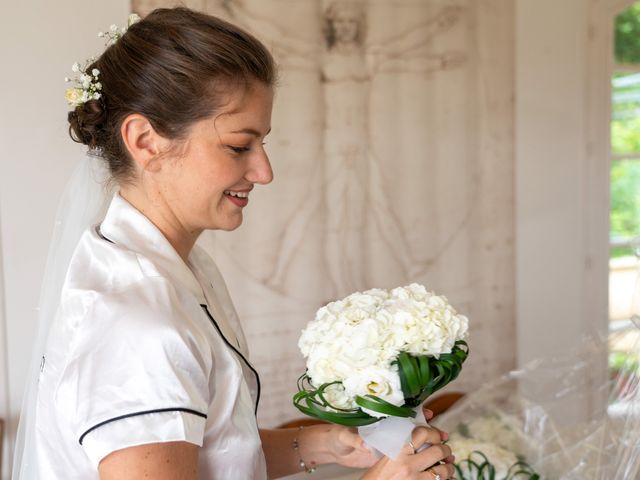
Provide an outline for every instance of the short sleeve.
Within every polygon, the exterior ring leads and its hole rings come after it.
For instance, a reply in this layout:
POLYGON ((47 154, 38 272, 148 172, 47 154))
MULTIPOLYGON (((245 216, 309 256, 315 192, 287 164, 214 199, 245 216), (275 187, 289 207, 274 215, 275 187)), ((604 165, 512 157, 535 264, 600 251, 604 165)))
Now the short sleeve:
POLYGON ((205 335, 200 331, 186 302, 181 300, 173 287, 163 277, 146 278, 144 284, 120 292, 94 295, 90 308, 85 308, 82 317, 74 320, 69 312, 70 320, 75 322, 69 354, 55 396, 56 407, 71 426, 78 441, 96 468, 101 459, 113 451, 141 444, 174 441, 187 441, 201 446, 210 402, 209 379, 212 369, 212 358, 205 335))

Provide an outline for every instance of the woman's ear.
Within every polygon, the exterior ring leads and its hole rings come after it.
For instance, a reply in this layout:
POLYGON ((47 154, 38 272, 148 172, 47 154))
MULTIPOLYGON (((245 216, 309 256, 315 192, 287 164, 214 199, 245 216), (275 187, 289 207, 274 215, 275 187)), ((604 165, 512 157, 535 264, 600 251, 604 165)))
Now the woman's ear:
POLYGON ((160 170, 160 153, 163 152, 167 140, 160 136, 155 130, 147 118, 139 114, 131 114, 123 120, 120 131, 125 146, 130 156, 139 169, 152 172, 160 170))

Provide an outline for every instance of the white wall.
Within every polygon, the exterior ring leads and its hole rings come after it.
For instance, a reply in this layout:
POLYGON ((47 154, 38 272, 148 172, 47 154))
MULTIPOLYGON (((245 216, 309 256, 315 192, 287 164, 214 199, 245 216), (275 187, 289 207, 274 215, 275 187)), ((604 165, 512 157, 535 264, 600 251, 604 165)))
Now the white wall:
POLYGON ((600 332, 606 329, 606 287, 608 184, 607 158, 599 158, 600 164, 596 171, 590 164, 593 151, 606 152, 607 133, 591 128, 598 110, 593 108, 595 94, 607 96, 606 83, 602 93, 592 86, 588 73, 595 74, 589 31, 591 0, 516 0, 516 267, 518 335, 518 359, 520 364, 576 343, 582 334, 600 332))
MULTIPOLYGON (((82 150, 68 139, 66 121, 67 108, 63 96, 66 85, 63 80, 74 61, 81 61, 102 50, 102 41, 96 34, 113 23, 125 24, 129 8, 128 0, 91 1, 83 0, 27 0, 23 1, 3 1, 0 23, 0 215, 2 219, 0 243, 4 262, 4 277, 6 312, 6 340, 0 335, 2 357, 8 357, 8 378, 0 371, 0 395, 0 415, 9 415, 9 430, 15 430, 31 348, 41 277, 45 262, 57 202, 66 180, 82 150)), ((8 468, 5 469, 3 478, 8 478, 8 468)), ((5 455, 7 468, 11 458, 5 455)))

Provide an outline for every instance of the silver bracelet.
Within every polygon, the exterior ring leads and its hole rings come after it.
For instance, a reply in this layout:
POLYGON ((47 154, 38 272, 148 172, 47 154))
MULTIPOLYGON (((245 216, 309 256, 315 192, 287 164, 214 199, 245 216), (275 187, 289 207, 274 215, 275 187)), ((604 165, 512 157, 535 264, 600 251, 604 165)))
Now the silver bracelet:
POLYGON ((312 461, 309 467, 302 458, 300 453, 298 437, 303 429, 303 426, 299 426, 295 437, 292 443, 292 447, 297 453, 299 460, 299 465, 302 471, 308 474, 315 472, 316 468, 312 461))

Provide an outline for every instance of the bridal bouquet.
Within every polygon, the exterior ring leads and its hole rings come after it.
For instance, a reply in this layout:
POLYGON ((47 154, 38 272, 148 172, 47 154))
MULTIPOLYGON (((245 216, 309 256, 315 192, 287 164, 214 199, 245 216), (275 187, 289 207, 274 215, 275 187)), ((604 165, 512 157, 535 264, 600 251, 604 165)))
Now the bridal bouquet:
POLYGON ((378 422, 386 417, 416 418, 418 408, 427 397, 456 378, 468 354, 466 341, 468 322, 466 317, 457 313, 444 297, 428 292, 423 285, 413 284, 391 290, 376 289, 355 293, 320 308, 315 317, 304 330, 299 341, 300 350, 307 361, 307 369, 298 382, 298 392, 294 397, 294 405, 305 414, 323 420, 348 426, 363 426, 378 422))

